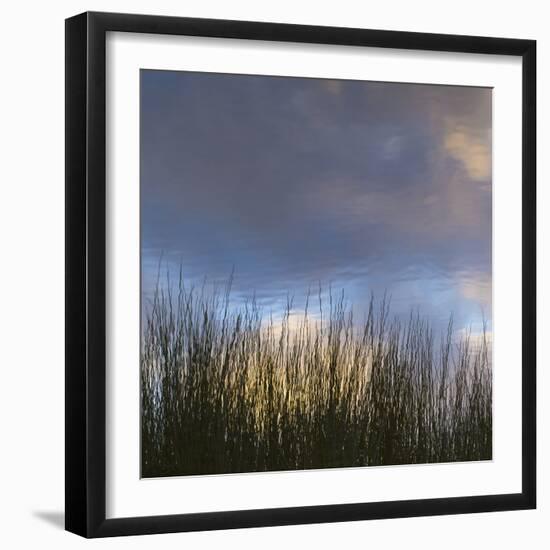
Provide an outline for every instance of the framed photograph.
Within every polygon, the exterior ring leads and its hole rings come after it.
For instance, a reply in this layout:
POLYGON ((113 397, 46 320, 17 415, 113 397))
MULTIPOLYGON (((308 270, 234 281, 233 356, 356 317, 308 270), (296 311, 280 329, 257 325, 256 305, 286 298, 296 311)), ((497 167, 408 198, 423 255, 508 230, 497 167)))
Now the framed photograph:
POLYGON ((536 507, 535 183, 536 43, 528 40, 87 12, 66 20, 66 529, 82 536, 95 537, 527 509, 536 507))

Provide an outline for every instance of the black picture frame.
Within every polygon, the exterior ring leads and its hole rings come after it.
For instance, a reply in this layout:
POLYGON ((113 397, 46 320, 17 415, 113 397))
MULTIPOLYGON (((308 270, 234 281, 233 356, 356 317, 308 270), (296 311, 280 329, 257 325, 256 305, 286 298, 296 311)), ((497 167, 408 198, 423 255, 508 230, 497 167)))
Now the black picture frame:
POLYGON ((536 102, 536 41, 526 40, 249 22, 88 12, 66 19, 66 456, 66 530, 85 537, 99 537, 345 521, 529 509, 536 507, 536 102), (521 57, 523 74, 522 167, 522 447, 522 492, 511 494, 301 507, 106 519, 106 440, 106 188, 106 118, 105 100, 106 78, 106 35, 108 31, 212 37, 455 52, 509 55, 521 57))

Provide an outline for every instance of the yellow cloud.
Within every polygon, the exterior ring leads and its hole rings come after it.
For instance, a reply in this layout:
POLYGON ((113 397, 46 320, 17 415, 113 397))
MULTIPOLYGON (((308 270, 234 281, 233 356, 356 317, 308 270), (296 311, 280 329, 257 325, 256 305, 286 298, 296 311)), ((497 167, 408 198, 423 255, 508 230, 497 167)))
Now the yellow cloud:
POLYGON ((460 330, 456 333, 458 341, 463 341, 468 338, 470 350, 474 351, 479 350, 485 344, 488 352, 488 359, 490 364, 492 364, 493 333, 490 329, 484 332, 481 330, 474 331, 469 328, 465 328, 460 330))
POLYGON ((475 275, 462 275, 460 282, 460 290, 463 297, 467 299, 478 303, 484 307, 490 308, 492 301, 492 279, 491 274, 485 273, 480 273, 475 275))
POLYGON ((471 179, 478 181, 490 178, 492 168, 490 139, 470 130, 466 127, 449 124, 449 129, 446 134, 444 142, 444 148, 452 157, 462 162, 465 169, 471 179))
POLYGON ((297 336, 299 332, 308 330, 313 332, 321 328, 321 320, 316 312, 309 311, 307 316, 301 311, 292 310, 287 317, 278 316, 271 318, 269 315, 262 320, 262 326, 265 336, 270 331, 274 337, 279 338, 284 330, 288 332, 292 337, 297 336))

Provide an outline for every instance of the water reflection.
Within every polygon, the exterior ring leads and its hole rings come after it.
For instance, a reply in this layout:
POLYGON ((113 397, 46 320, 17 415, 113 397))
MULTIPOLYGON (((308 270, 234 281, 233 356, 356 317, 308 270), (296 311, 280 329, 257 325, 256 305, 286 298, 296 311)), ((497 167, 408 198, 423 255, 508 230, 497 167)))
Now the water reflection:
POLYGON ((233 271, 233 294, 236 306, 254 297, 266 314, 280 315, 290 296, 297 311, 303 308, 308 291, 328 301, 329 288, 338 294, 343 288, 349 305, 358 317, 364 316, 371 296, 390 295, 392 314, 405 317, 413 309, 430 318, 436 330, 445 328, 452 312, 456 330, 480 330, 483 317, 491 330, 491 90, 476 88, 159 71, 141 71, 141 164, 142 288, 145 306, 155 286, 161 254, 163 274, 168 270, 174 280, 181 269, 187 285, 200 285, 205 280, 222 285, 233 271))

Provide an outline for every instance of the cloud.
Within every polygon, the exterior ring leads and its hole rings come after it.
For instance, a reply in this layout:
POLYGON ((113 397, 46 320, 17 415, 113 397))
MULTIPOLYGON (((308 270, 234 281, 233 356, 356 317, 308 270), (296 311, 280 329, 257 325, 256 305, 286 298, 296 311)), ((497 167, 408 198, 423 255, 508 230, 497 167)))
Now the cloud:
POLYGON ((492 278, 491 273, 481 273, 467 274, 463 273, 459 278, 459 288, 463 297, 479 304, 485 308, 490 308, 492 303, 492 278))
POLYGON ((393 136, 385 141, 383 148, 383 156, 385 160, 394 160, 399 157, 403 147, 403 136, 393 136))
POLYGON ((484 332, 482 328, 479 330, 474 330, 471 328, 463 328, 455 332, 455 338, 457 342, 463 342, 468 340, 469 344, 469 348, 471 352, 475 353, 485 347, 488 353, 488 358, 490 364, 492 362, 493 332, 487 328, 484 332))
POLYGON ((447 153, 457 160, 461 161, 468 175, 472 180, 479 181, 483 181, 490 178, 492 169, 491 160, 491 149, 490 136, 489 132, 483 133, 477 132, 469 127, 462 125, 457 125, 451 121, 448 124, 447 132, 444 139, 444 147, 447 153))

